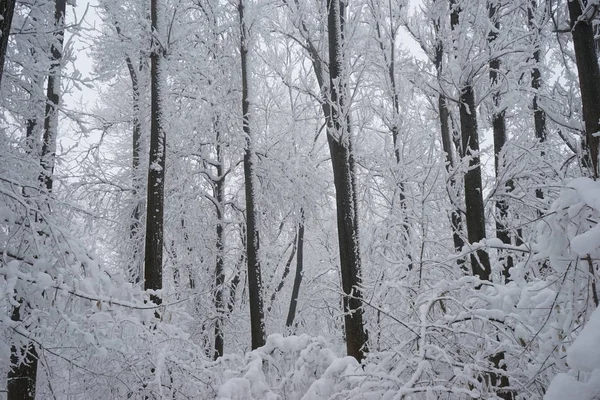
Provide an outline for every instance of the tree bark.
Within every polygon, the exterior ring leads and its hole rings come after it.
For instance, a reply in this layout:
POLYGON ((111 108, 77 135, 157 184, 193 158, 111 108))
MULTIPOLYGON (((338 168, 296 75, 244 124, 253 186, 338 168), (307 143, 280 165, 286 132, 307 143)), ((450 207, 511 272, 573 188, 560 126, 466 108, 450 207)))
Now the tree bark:
POLYGON ((1 84, 6 56, 8 45, 8 41, 13 18, 16 0, 0 0, 0 18, 2 18, 0 21, 0 84, 1 87, 1 84))
POLYGON ((214 193, 217 204, 216 248, 215 277, 214 300, 215 309, 217 316, 215 323, 215 347, 214 358, 215 360, 223 355, 224 351, 224 337, 222 327, 224 311, 223 289, 225 280, 224 267, 224 212, 223 208, 224 202, 225 176, 224 174, 222 150, 220 140, 220 128, 216 117, 214 123, 216 138, 216 151, 217 161, 216 165, 217 179, 214 183, 214 193))
MULTIPOLYGON (((456 167, 456 160, 454 152, 453 134, 450 129, 450 116, 447 99, 440 86, 440 91, 438 95, 438 109, 439 115, 442 146, 446 158, 445 167, 449 177, 448 186, 448 192, 451 205, 450 218, 454 248, 456 252, 461 252, 465 244, 463 239, 462 226, 463 225, 460 210, 457 206, 458 201, 457 196, 457 183, 454 174, 456 167)), ((439 19, 433 23, 436 34, 435 58, 434 62, 438 79, 440 82, 443 71, 443 61, 444 49, 442 41, 439 35, 439 19)), ((464 268, 464 259, 460 258, 457 261, 458 266, 464 268)))
MULTIPOLYGON (((166 134, 163 129, 161 104, 162 100, 160 83, 160 61, 161 53, 160 44, 157 37, 158 33, 157 18, 158 7, 157 0, 151 0, 151 28, 152 42, 151 65, 151 118, 150 151, 148 175, 146 233, 145 246, 144 279, 144 290, 162 290, 163 241, 164 193, 164 184, 166 161, 166 134)), ((151 295, 151 300, 157 304, 161 304, 161 298, 157 295, 151 295)))
POLYGON ((304 236, 304 210, 300 209, 300 221, 298 225, 296 260, 296 268, 290 303, 286 323, 286 327, 290 328, 293 326, 296 315, 296 312, 303 271, 303 258, 304 236))
POLYGON ((327 122, 328 126, 328 139, 336 191, 337 218, 341 276, 344 294, 343 303, 345 318, 346 345, 348 355, 354 357, 360 362, 364 357, 367 350, 367 336, 364 329, 361 286, 361 263, 359 243, 357 198, 354 155, 352 150, 349 112, 345 96, 346 84, 343 72, 342 14, 340 0, 328 0, 328 19, 330 90, 330 117, 327 122))
MULTIPOLYGON (((585 163, 591 170, 591 175, 594 179, 598 179, 598 156, 600 140, 595 134, 600 132, 600 70, 596 52, 592 22, 589 16, 582 14, 581 4, 579 0, 568 1, 570 21, 579 79, 583 110, 583 115, 586 133, 585 138, 585 148, 587 155, 584 159, 585 163)), ((588 4, 587 0, 582 0, 584 7, 588 4)))
MULTIPOLYGON (((486 239, 485 224, 485 209, 483 199, 482 177, 480 160, 478 131, 474 89, 471 82, 472 78, 468 76, 459 88, 459 102, 462 156, 469 159, 468 170, 464 176, 467 236, 470 244, 486 239)), ((478 277, 482 280, 489 281, 491 277, 491 268, 488 254, 484 249, 480 249, 470 255, 472 271, 473 275, 478 277)), ((455 0, 451 0, 451 28, 456 30, 460 22, 459 18, 461 11, 455 0)))
MULTIPOLYGON (((29 342, 24 349, 18 349, 15 345, 11 346, 11 351, 10 362, 11 368, 8 373, 7 382, 7 400, 35 400, 37 377, 37 373, 38 357, 36 347, 29 342), (23 358, 21 352, 25 354, 23 358)), ((23 319, 20 313, 23 306, 22 298, 19 302, 21 304, 13 309, 11 316, 12 321, 18 323, 23 319)))
POLYGON ((247 252, 248 286, 251 324, 252 350, 265 345, 266 335, 265 330, 261 270, 259 255, 259 233, 256 224, 257 211, 255 201, 255 188, 254 165, 255 157, 252 146, 252 136, 250 122, 249 81, 247 61, 248 55, 248 32, 244 15, 244 0, 239 0, 238 6, 241 34, 241 46, 240 50, 242 75, 242 101, 243 129, 246 139, 246 146, 244 158, 244 166, 246 209, 246 231, 247 237, 246 242, 247 252))
POLYGON ((44 170, 40 178, 48 191, 51 192, 53 185, 53 176, 56 154, 56 145, 58 130, 58 109, 61 98, 60 88, 61 82, 61 66, 64 37, 64 19, 66 11, 66 0, 56 0, 54 18, 56 30, 53 36, 53 42, 51 48, 50 67, 48 77, 46 106, 44 120, 44 131, 42 143, 41 164, 44 170))
MULTIPOLYGON (((489 60, 489 75, 492 94, 492 105, 493 109, 492 116, 495 168, 495 174, 497 182, 501 179, 502 159, 502 152, 506 144, 507 138, 507 134, 505 116, 505 110, 502 104, 502 96, 498 86, 498 77, 501 64, 501 59, 494 57, 489 60)), ((495 204, 496 214, 496 219, 495 223, 496 231, 496 237, 501 240, 503 244, 511 244, 511 236, 506 224, 509 208, 508 203, 503 199, 498 199, 495 204)), ((490 23, 492 27, 488 35, 488 41, 493 53, 494 49, 494 43, 497 39, 500 28, 500 23, 498 15, 498 3, 493 0, 488 3, 488 8, 490 23)), ((510 270, 514 265, 513 257, 505 251, 500 250, 499 253, 503 262, 502 274, 506 283, 510 282, 510 270)), ((508 192, 512 191, 514 186, 512 180, 508 180, 504 185, 504 189, 508 192)))

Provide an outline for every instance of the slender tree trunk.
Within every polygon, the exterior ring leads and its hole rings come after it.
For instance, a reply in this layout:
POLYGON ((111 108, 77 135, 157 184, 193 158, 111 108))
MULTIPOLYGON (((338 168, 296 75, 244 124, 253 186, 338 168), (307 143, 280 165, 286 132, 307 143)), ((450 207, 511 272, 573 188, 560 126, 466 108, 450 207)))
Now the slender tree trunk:
MULTIPOLYGON (((164 192, 164 184, 166 161, 166 134, 163 129, 162 124, 160 67, 161 51, 160 44, 156 38, 158 34, 157 19, 157 0, 151 0, 151 24, 152 42, 151 65, 151 117, 150 150, 147 195, 147 210, 144 275, 144 290, 162 290, 163 236, 164 192)), ((151 295, 152 301, 157 304, 161 304, 161 298, 156 295, 151 295)))
MULTIPOLYGON (((459 89, 459 103, 462 147, 463 157, 468 157, 469 163, 464 179, 466 212, 466 222, 469 242, 473 243, 486 239, 485 224, 485 209, 483 199, 483 191, 477 121, 474 90, 472 82, 472 77, 468 77, 459 89)), ((483 281, 491 281, 491 266, 488 254, 485 250, 480 249, 471 255, 472 274, 483 281)), ((502 388, 509 387, 508 377, 502 373, 491 372, 485 376, 491 387, 496 388, 498 397, 507 400, 514 400, 513 393, 502 388)), ((455 0, 451 0, 451 26, 453 31, 459 29, 461 10, 455 0)), ((488 358, 496 369, 506 370, 504 352, 498 352, 488 358)), ((502 128, 499 120, 497 128, 502 128)), ((500 136, 503 129, 498 129, 500 136)))
POLYGON ((40 178, 46 187, 48 192, 52 191, 53 183, 53 175, 56 153, 56 145, 58 130, 58 109, 61 99, 60 86, 61 66, 64 37, 64 20, 66 9, 66 0, 57 0, 55 4, 55 9, 54 18, 56 30, 53 36, 53 43, 51 47, 51 56, 47 87, 47 100, 44 121, 44 131, 42 145, 41 162, 44 172, 40 178))
POLYGON ((244 158, 245 191, 246 203, 246 229, 247 237, 246 241, 247 251, 248 281, 251 326, 252 344, 252 350, 265 345, 266 335, 265 330, 261 270, 259 255, 259 233, 256 224, 257 211, 255 201, 255 186, 254 167, 255 157, 252 146, 252 136, 250 124, 249 80, 247 63, 248 53, 248 32, 244 15, 244 0, 239 0, 238 9, 240 19, 241 37, 241 46, 240 50, 242 71, 242 99, 243 129, 246 139, 246 146, 244 158))
MULTIPOLYGON (((44 119, 44 127, 42 149, 40 156, 40 164, 44 170, 39 177, 40 183, 51 193, 53 186, 53 175, 56 152, 56 143, 58 131, 58 108, 61 99, 60 80, 64 35, 64 19, 66 11, 66 0, 57 0, 55 4, 54 17, 55 31, 53 35, 50 58, 50 66, 48 74, 47 95, 44 119)), ((15 345, 11 347, 11 368, 8 374, 7 385, 7 400, 26 399, 35 399, 38 360, 36 348, 32 343, 28 343, 23 351, 27 354, 24 358, 20 356, 20 350, 15 345)), ((27 131, 28 151, 33 152, 34 133, 37 122, 33 119, 29 119, 27 125, 27 131)), ((12 321, 19 324, 22 320, 22 314, 25 310, 26 304, 23 299, 19 299, 19 305, 13 309, 11 316, 12 321)), ((11 5, 3 3, 0 7, 4 10, 11 5)), ((3 33, 2 42, 8 38, 4 36, 4 28, 9 29, 3 26, 3 33)))
MULTIPOLYGON (((547 137, 546 116, 545 112, 539 107, 539 91, 541 87, 542 80, 540 68, 541 54, 539 34, 540 34, 539 29, 536 25, 535 18, 535 12, 537 8, 537 0, 529 0, 528 7, 528 24, 529 28, 534 34, 534 50, 533 52, 534 66, 531 73, 531 85, 534 95, 532 105, 534 117, 535 134, 540 143, 545 142, 547 137)), ((540 191, 536 191, 537 198, 543 198, 543 193, 540 191)))
MULTIPOLYGON (((448 192, 451 205, 450 218, 454 248, 456 252, 461 252, 465 244, 463 238, 462 229, 462 218, 459 209, 456 204, 458 203, 457 192, 457 183, 454 174, 456 167, 456 160, 454 150, 453 135, 450 129, 450 116, 447 99, 440 87, 440 92, 438 96, 438 106, 442 146, 444 152, 446 157, 445 167, 449 177, 448 186, 448 192)), ((435 64, 438 79, 440 82, 443 71, 443 60, 444 50, 439 31, 439 20, 434 22, 434 28, 436 33, 435 64)), ((464 268, 464 259, 460 258, 456 261, 459 267, 464 268)))
MULTIPOLYGON (((393 15, 390 7, 390 29, 391 35, 389 43, 389 55, 384 44, 384 38, 380 21, 379 8, 379 3, 375 4, 372 0, 370 6, 375 23, 375 29, 379 46, 381 52, 386 66, 390 89, 390 97, 392 105, 392 123, 391 130, 394 149, 394 156, 399 173, 401 168, 402 158, 402 154, 400 148, 400 119, 401 121, 399 96, 395 76, 396 76, 395 49, 396 35, 397 29, 394 25, 393 15)), ((410 271, 413 267, 413 259, 409 249, 410 239, 410 228, 406 212, 406 199, 404 182, 398 180, 396 189, 400 203, 400 208, 403 214, 402 219, 404 234, 404 243, 409 264, 408 267, 410 271)))
POLYGON ((345 316, 345 326, 347 353, 361 362, 367 350, 367 336, 364 329, 361 286, 361 263, 359 243, 357 199, 354 155, 352 151, 349 112, 345 96, 345 78, 343 72, 342 14, 340 0, 328 0, 329 69, 330 77, 330 117, 328 121, 328 142, 331 156, 336 194, 337 218, 342 286, 345 294, 343 301, 345 316))
POLYGON ((133 253, 131 257, 133 264, 130 274, 133 283, 138 283, 141 281, 142 273, 140 258, 142 252, 140 240, 140 233, 142 209, 142 203, 139 197, 142 191, 142 183, 140 177, 141 132, 140 109, 140 103, 141 97, 139 85, 138 75, 130 57, 126 57, 126 64, 128 68, 132 84, 132 110, 133 114, 132 129, 132 194, 134 205, 131 215, 130 230, 130 238, 133 249, 133 253))
POLYGON ((286 323, 286 327, 290 328, 293 326, 296 315, 297 306, 303 271, 303 258, 304 236, 304 210, 300 209, 300 221, 298 226, 296 260, 296 269, 292 292, 286 323))
MULTIPOLYGON (((600 130, 600 70, 596 52, 592 22, 589 16, 583 16, 580 0, 574 0, 568 2, 572 33, 580 86, 583 109, 583 115, 586 133, 585 140, 585 148, 588 157, 584 158, 591 170, 591 174, 594 179, 598 178, 598 156, 600 139, 596 135, 600 130)), ((582 0, 584 7, 588 5, 588 0, 582 0)))
POLYGON ((224 200, 225 178, 223 166, 223 160, 220 133, 219 121, 215 121, 217 163, 216 164, 217 179, 214 183, 215 198, 217 203, 216 249, 215 277, 214 300, 215 310, 217 314, 215 325, 215 347, 214 358, 215 360, 223 355, 224 349, 224 342, 222 326, 225 310, 223 296, 223 290, 225 278, 224 269, 224 200))
POLYGON ((0 35, 0 86, 2 80, 4 67, 8 45, 8 41, 13 18, 16 0, 0 0, 0 35))
MULTIPOLYGON (((495 174, 497 182, 501 179, 502 167, 502 152, 506 144, 507 138, 507 134, 505 116, 505 110, 502 105, 502 97, 498 87, 499 83, 498 79, 501 62, 500 58, 492 58, 489 62, 489 75, 492 94, 493 109, 492 116, 495 168, 495 174)), ((501 199, 496 201, 495 207, 496 209, 496 237, 501 240, 503 244, 511 244, 511 236, 506 224, 509 208, 506 200, 501 199)), ((494 52, 494 44, 497 39, 500 28, 500 24, 498 14, 498 4, 495 0, 491 0, 488 5, 489 18, 492 28, 488 35, 488 42, 494 52)), ((501 257, 504 265, 502 271, 505 283, 510 282, 510 270, 514 265, 513 257, 505 251, 500 251, 501 257)), ((504 184, 504 189, 508 192, 512 191, 514 186, 511 179, 504 184)))

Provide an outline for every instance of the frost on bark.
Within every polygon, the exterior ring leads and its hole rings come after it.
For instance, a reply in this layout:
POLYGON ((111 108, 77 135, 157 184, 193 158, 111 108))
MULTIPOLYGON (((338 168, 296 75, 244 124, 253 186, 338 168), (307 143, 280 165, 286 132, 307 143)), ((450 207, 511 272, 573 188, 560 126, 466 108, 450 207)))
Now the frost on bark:
POLYGON ((44 170, 40 178, 48 191, 52 191, 53 183, 53 176, 56 154, 56 145, 58 130, 58 109, 61 98, 60 87, 61 67, 64 37, 64 20, 66 9, 66 0, 57 0, 55 4, 55 9, 54 18, 56 29, 53 38, 50 57, 50 65, 47 83, 47 93, 46 106, 44 118, 44 130, 42 142, 41 165, 44 170))
POLYGON ((355 162, 351 142, 349 111, 345 96, 345 78, 343 72, 342 14, 340 0, 328 0, 328 20, 330 91, 330 111, 328 121, 328 142, 331 156, 336 194, 336 204, 341 276, 344 294, 343 303, 345 315, 345 327, 347 354, 361 361, 366 354, 367 336, 364 329, 361 286, 361 262, 359 244, 355 162))
MULTIPOLYGON (((453 135, 450 128, 450 113, 448 104, 448 100, 440 86, 438 97, 438 107, 442 147, 446 157, 445 167, 448 174, 448 192, 451 204, 450 218, 454 248, 456 252, 460 252, 464 246, 464 242, 462 230, 463 222, 458 205, 457 190, 457 184, 454 172, 457 165, 453 141, 453 135)), ((440 22, 438 18, 434 23, 434 27, 436 35, 436 42, 434 60, 438 81, 442 81, 443 67, 444 49, 442 40, 440 36, 440 22)), ((461 268, 464 264, 464 259, 460 258, 456 261, 461 268)))
MULTIPOLYGON (((160 68, 161 48, 158 40, 157 15, 157 0, 151 0, 151 30, 152 42, 151 65, 151 121, 150 146, 147 198, 147 214, 145 248, 144 283, 144 290, 162 290, 163 233, 164 195, 165 162, 166 158, 166 134, 163 129, 162 122, 160 76, 160 68)), ((160 297, 156 295, 151 295, 152 301, 157 304, 161 303, 160 297)))
POLYGON ((1 85, 6 55, 8 44, 8 40, 15 8, 16 0, 0 0, 0 70, 0 85, 1 85))
POLYGON ((583 116, 585 127, 585 144, 584 148, 587 153, 584 159, 584 164, 591 170, 591 174, 594 179, 598 179, 598 156, 600 140, 597 135, 600 130, 600 70, 596 53, 592 20, 596 7, 589 7, 593 10, 586 10, 586 14, 583 13, 582 6, 587 7, 589 2, 585 0, 574 0, 568 2, 571 30, 579 79, 583 110, 583 116))
MULTIPOLYGON (((482 178, 477 119, 477 113, 475 105, 475 96, 472 77, 466 77, 460 82, 459 93, 459 104, 462 154, 468 161, 468 169, 464 176, 464 184, 466 213, 465 217, 467 230, 468 243, 475 243, 486 239, 485 224, 485 210, 482 189, 482 178)), ((488 253, 483 248, 471 253, 470 259, 473 275, 483 280, 489 281, 491 277, 491 267, 488 253)), ((461 9, 455 0, 451 0, 451 26, 454 32, 459 28, 461 9)))
POLYGON ((240 49, 242 77, 242 114, 243 130, 246 140, 244 159, 245 195, 246 199, 246 235, 248 286, 251 324, 252 350, 264 345, 266 338, 264 319, 263 298, 260 261, 258 253, 259 249, 259 235, 256 223, 256 217, 254 163, 255 159, 252 147, 252 135, 250 124, 249 82, 248 59, 248 32, 244 15, 244 1, 240 0, 238 6, 241 34, 241 45, 240 49))
MULTIPOLYGON (((489 75, 492 94, 492 121, 495 165, 495 176, 498 183, 502 178, 502 157, 507 139, 507 133, 505 116, 506 111, 502 103, 502 95, 499 86, 500 85, 499 78, 501 63, 500 57, 492 57, 489 62, 489 75)), ((501 240, 503 244, 511 244, 511 236, 506 223, 509 209, 507 201, 501 198, 495 202, 496 216, 496 237, 501 240)), ((500 23, 498 13, 499 4, 496 0, 492 0, 488 5, 488 10, 491 28, 487 39, 493 53, 495 49, 494 46, 500 31, 500 23)), ((505 251, 499 251, 503 265, 502 274, 506 283, 510 282, 510 270, 514 265, 514 260, 512 256, 505 251)), ((504 191, 511 192, 515 186, 511 179, 503 184, 504 191)))

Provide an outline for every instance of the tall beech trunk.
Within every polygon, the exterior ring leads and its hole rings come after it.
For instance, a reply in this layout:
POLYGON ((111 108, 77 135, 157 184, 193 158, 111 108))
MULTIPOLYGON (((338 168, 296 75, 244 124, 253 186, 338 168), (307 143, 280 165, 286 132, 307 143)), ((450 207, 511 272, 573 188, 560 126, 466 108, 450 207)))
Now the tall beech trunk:
POLYGON ((240 56, 241 54, 243 131, 246 139, 246 145, 244 159, 245 192, 246 202, 246 237, 248 284, 252 343, 252 350, 265 345, 266 335, 265 330, 261 270, 259 255, 259 233, 256 224, 255 184, 254 167, 255 157, 252 146, 252 135, 250 123, 249 83, 248 58, 248 31, 244 17, 244 0, 239 0, 238 9, 240 21, 241 39, 240 56))
MULTIPOLYGON (((481 166, 479 152, 480 152, 477 121, 477 111, 475 105, 475 96, 472 81, 472 77, 468 77, 459 88, 459 105, 461 136, 462 156, 469 159, 468 170, 464 176, 464 181, 467 235, 469 243, 474 243, 486 239, 485 224, 485 209, 483 199, 483 194, 481 166)), ((491 277, 491 267, 488 253, 484 249, 480 249, 470 255, 472 273, 481 279, 489 281, 491 277)), ((453 32, 457 29, 460 22, 461 9, 455 0, 450 0, 451 12, 451 25, 453 32)))
MULTIPOLYGON (((155 39, 158 34, 157 17, 157 0, 151 0, 151 22, 152 40, 151 67, 151 122, 147 198, 147 211, 144 270, 144 290, 158 290, 162 289, 163 248, 164 184, 166 161, 166 134, 163 129, 162 122, 160 75, 160 64, 161 54, 160 43, 155 39)), ((156 295, 151 295, 152 301, 157 304, 161 304, 161 298, 156 295)))
POLYGON ((216 117, 213 125, 215 128, 216 152, 217 160, 216 167, 217 179, 213 182, 214 186, 214 196, 216 200, 217 217, 216 234, 216 251, 214 301, 215 310, 217 314, 215 325, 214 358, 215 360, 223 355, 224 351, 224 337, 222 327, 225 310, 223 295, 223 290, 225 278, 224 269, 224 201, 225 179, 223 164, 223 159, 220 132, 220 128, 216 117))
MULTIPOLYGON (((594 179, 598 178, 598 156, 600 140, 596 135, 600 130, 600 70, 596 52, 592 22, 588 16, 583 16, 580 1, 574 0, 568 2, 569 15, 578 72, 586 134, 584 150, 588 153, 584 160, 587 165, 591 170, 591 174, 594 179)), ((582 0, 584 7, 588 4, 588 0, 582 0)))
POLYGON ((354 155, 352 149, 352 140, 350 128, 349 108, 346 102, 346 78, 343 73, 343 17, 339 0, 328 0, 328 24, 330 89, 330 116, 327 121, 328 127, 328 142, 331 156, 336 194, 336 204, 341 276, 344 294, 343 303, 345 318, 346 345, 348 355, 355 357, 360 363, 367 350, 367 336, 364 329, 361 286, 361 263, 359 243, 357 199, 354 155))
MULTIPOLYGON (((492 94, 492 101, 493 105, 492 120, 494 150, 495 170, 495 176, 497 181, 501 180, 502 166, 502 152, 505 147, 507 139, 507 134, 505 116, 505 110, 502 105, 502 97, 499 87, 499 72, 501 65, 501 61, 498 57, 489 59, 489 75, 492 94)), ((495 226, 496 228, 496 237, 501 240, 503 244, 511 244, 511 236, 506 224, 509 208, 508 204, 505 199, 500 199, 495 202, 496 216, 495 226)), ((500 23, 498 15, 498 5, 497 0, 491 0, 488 4, 488 14, 490 21, 492 27, 488 35, 488 43, 494 52, 494 43, 497 39, 500 28, 500 23)), ((514 265, 513 257, 505 251, 500 250, 499 253, 503 262, 502 274, 506 283, 510 282, 510 270, 514 265)), ((514 186, 512 180, 508 180, 504 185, 504 190, 508 192, 512 191, 514 186)))
POLYGON ((56 0, 54 18, 56 28, 53 38, 53 42, 51 48, 50 66, 47 83, 47 100, 44 119, 44 128, 42 144, 41 162, 44 172, 40 178, 48 191, 52 191, 53 183, 53 176, 56 154, 56 145, 58 130, 58 109, 61 98, 60 88, 61 66, 64 37, 64 19, 66 11, 66 0, 56 0))
POLYGON ((16 0, 0 0, 0 35, 0 86, 2 80, 4 67, 8 45, 8 41, 14 13, 16 2, 16 0))
POLYGON ((305 219, 304 214, 304 209, 300 209, 300 221, 298 225, 298 229, 296 249, 296 269, 288 313, 286 321, 286 327, 290 328, 293 326, 296 315, 297 306, 303 271, 303 261, 304 233, 305 229, 304 224, 305 219))
MULTIPOLYGON (((448 106, 448 101, 441 88, 438 97, 438 108, 440 124, 442 147, 446 157, 445 167, 449 177, 448 186, 448 192, 452 208, 450 212, 450 218, 454 248, 456 252, 460 252, 465 245, 462 232, 462 217, 459 209, 456 204, 458 203, 457 194, 457 183, 454 174, 457 164, 454 150, 453 135, 450 128, 450 114, 448 106)), ((440 82, 443 71, 443 60, 444 50, 443 43, 439 35, 439 20, 434 22, 434 27, 436 34, 436 38, 435 57, 434 61, 438 79, 440 82)), ((461 268, 464 267, 464 259, 460 258, 456 262, 461 268)))

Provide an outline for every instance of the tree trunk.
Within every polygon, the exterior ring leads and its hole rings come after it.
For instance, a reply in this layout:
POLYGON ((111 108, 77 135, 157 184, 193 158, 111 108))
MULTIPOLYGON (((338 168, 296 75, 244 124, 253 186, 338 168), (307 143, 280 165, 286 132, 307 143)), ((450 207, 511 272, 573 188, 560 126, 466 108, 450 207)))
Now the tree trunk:
POLYGON ((302 278, 303 268, 303 258, 304 236, 304 210, 300 209, 300 221, 298 226, 296 260, 296 269, 292 292, 286 323, 286 327, 291 328, 294 322, 296 314, 297 305, 302 278))
MULTIPOLYGON (((164 184, 166 160, 166 134, 163 129, 162 124, 160 73, 160 61, 161 53, 160 44, 156 38, 158 33, 157 20, 157 0, 151 0, 151 24, 152 42, 151 65, 151 115, 150 150, 148 176, 146 236, 145 243, 144 290, 162 290, 163 236, 164 192, 164 184)), ((162 303, 160 297, 156 295, 151 295, 152 302, 158 304, 162 303)))
POLYGON ((56 28, 51 49, 50 67, 48 77, 46 106, 44 120, 44 131, 42 144, 41 165, 44 170, 40 178, 48 191, 51 192, 53 185, 53 175, 56 153, 56 145, 58 130, 58 109, 61 98, 60 88, 61 66, 64 37, 64 20, 66 9, 66 0, 56 0, 54 18, 56 28))
MULTIPOLYGON (((507 138, 505 115, 505 110, 502 105, 502 97, 498 85, 498 76, 502 61, 498 58, 492 58, 489 62, 489 75, 492 94, 493 109, 492 116, 495 168, 495 174, 497 182, 501 179, 502 159, 502 152, 506 144, 507 138)), ((509 207, 505 199, 498 199, 495 204, 496 214, 496 237, 501 240, 503 244, 511 244, 511 236, 506 224, 509 207)), ((497 39, 500 28, 500 24, 498 16, 498 4, 493 0, 488 5, 490 23, 492 27, 488 35, 488 42, 494 52, 494 43, 497 39)), ((504 265, 502 271, 505 283, 510 282, 510 270, 514 265, 513 257, 505 251, 501 250, 499 252, 504 265)), ((507 192, 512 192, 514 185, 511 179, 504 184, 504 189, 507 192)))
POLYGON ((0 0, 0 18, 2 18, 0 21, 0 84, 1 87, 1 84, 8 45, 8 41, 13 18, 16 0, 0 0))
POLYGON ((245 191, 246 203, 246 235, 249 299, 251 324, 252 350, 264 345, 266 338, 264 319, 263 299, 261 273, 261 269, 259 257, 259 233, 256 224, 257 211, 255 201, 254 161, 256 157, 253 153, 250 123, 249 80, 247 63, 248 53, 248 32, 244 17, 244 5, 243 0, 239 0, 238 8, 241 32, 241 46, 240 50, 242 73, 242 99, 243 129, 246 139, 246 146, 244 158, 245 191))
POLYGON ((224 342, 222 326, 224 311, 223 290, 225 278, 224 269, 224 215, 223 215, 225 180, 222 151, 220 140, 220 128, 217 121, 215 121, 216 145, 216 151, 217 161, 216 165, 217 179, 214 183, 214 192, 217 205, 216 248, 217 253, 216 257, 215 270, 214 304, 217 315, 215 323, 215 347, 214 358, 215 360, 223 355, 224 351, 224 342))
MULTIPOLYGON (((450 218, 454 248, 457 253, 462 251, 464 244, 462 229, 462 219, 458 205, 457 192, 457 183, 454 174, 456 167, 456 160, 454 150, 453 136, 450 129, 450 116, 447 99, 440 87, 440 92, 438 96, 438 108, 440 124, 442 147, 446 157, 445 167, 449 177, 448 188, 449 197, 452 208, 450 212, 450 218)), ((436 40, 435 57, 434 61, 438 79, 440 82, 443 70, 443 57, 444 51, 443 44, 439 35, 439 20, 434 22, 434 27, 436 34, 436 40)), ((464 259, 460 258, 456 261, 459 267, 464 268, 464 259)))
MULTIPOLYGON (((598 178, 598 166, 599 138, 594 135, 600 131, 600 70, 596 52, 592 22, 587 15, 583 17, 580 0, 568 1, 570 21, 579 79, 583 110, 583 115, 586 133, 585 138, 585 149, 588 155, 584 159, 591 170, 591 175, 594 179, 598 178)), ((587 1, 583 0, 583 5, 587 6, 587 1)))
MULTIPOLYGON (((37 376, 38 355, 35 346, 29 342, 24 349, 19 349, 14 344, 11 348, 10 362, 11 368, 8 373, 7 382, 7 400, 35 400, 37 376), (23 351, 25 356, 20 356, 23 351)), ((20 312, 23 305, 23 301, 19 300, 20 305, 14 308, 11 315, 11 320, 18 324, 22 319, 20 312)))
POLYGON ((138 283, 141 281, 142 273, 140 258, 142 251, 139 241, 140 228, 141 224, 142 204, 138 197, 142 190, 142 183, 140 177, 141 130, 140 111, 140 101, 141 97, 137 72, 130 57, 126 57, 126 62, 132 83, 132 110, 133 114, 132 131, 132 194, 134 205, 131 215, 130 230, 130 238, 133 249, 133 253, 131 257, 133 265, 130 275, 133 283, 138 283))
MULTIPOLYGON (((459 102, 461 137, 462 157, 468 157, 469 162, 467 171, 464 176, 467 236, 470 244, 486 239, 485 224, 485 210, 482 189, 482 177, 479 150, 480 152, 474 90, 471 81, 473 77, 467 77, 459 89, 459 102)), ((488 254, 485 250, 480 249, 470 255, 472 271, 473 275, 478 277, 482 280, 489 281, 491 276, 491 268, 488 254)), ((460 22, 461 9, 455 0, 450 1, 451 12, 450 16, 452 31, 456 30, 460 22)))
POLYGON ((357 200, 354 156, 352 151, 349 112, 346 102, 345 93, 346 88, 343 73, 342 22, 341 5, 339 0, 328 0, 329 69, 330 75, 330 117, 327 122, 328 126, 328 142, 331 156, 336 194, 337 218, 341 276, 344 294, 343 303, 345 315, 345 326, 347 353, 361 362, 367 350, 367 336, 364 329, 361 287, 361 264, 359 242, 357 200))

